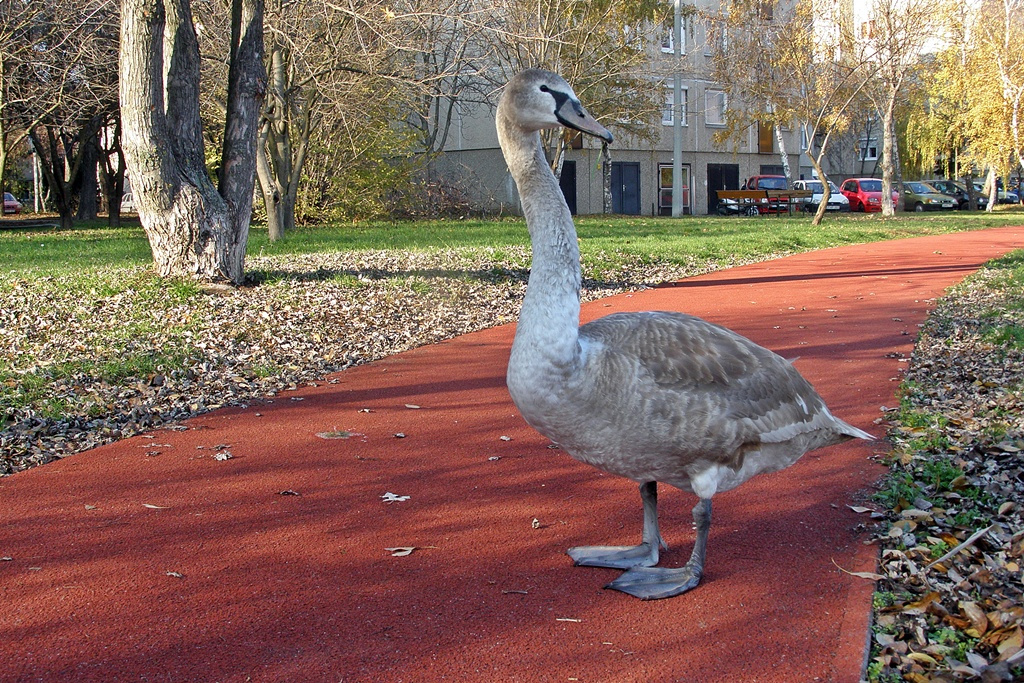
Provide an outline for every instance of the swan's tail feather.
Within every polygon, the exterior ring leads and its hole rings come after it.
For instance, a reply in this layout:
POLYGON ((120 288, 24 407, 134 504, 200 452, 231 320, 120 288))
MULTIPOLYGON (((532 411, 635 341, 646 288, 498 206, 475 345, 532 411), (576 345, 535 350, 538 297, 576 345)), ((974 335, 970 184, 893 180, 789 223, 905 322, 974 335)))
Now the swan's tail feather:
POLYGON ((867 440, 877 440, 877 437, 865 431, 855 427, 841 420, 836 419, 839 427, 838 431, 843 434, 853 438, 857 438, 867 440))

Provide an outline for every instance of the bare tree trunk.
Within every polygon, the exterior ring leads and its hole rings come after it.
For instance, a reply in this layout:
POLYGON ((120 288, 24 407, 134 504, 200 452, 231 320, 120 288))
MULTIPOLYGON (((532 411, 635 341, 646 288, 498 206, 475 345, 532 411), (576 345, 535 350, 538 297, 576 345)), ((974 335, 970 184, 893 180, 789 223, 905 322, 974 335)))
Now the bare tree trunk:
POLYGON ((821 160, 824 155, 828 140, 828 134, 823 139, 817 155, 813 153, 813 144, 809 144, 807 155, 816 173, 817 177, 823 186, 823 194, 812 221, 812 225, 817 226, 821 224, 827 209, 828 201, 831 195, 831 190, 828 179, 821 167, 821 160))
POLYGON ((113 129, 100 147, 100 176, 105 195, 107 199, 108 223, 109 227, 119 227, 121 223, 121 207, 124 190, 125 168, 125 161, 121 144, 121 126, 120 117, 118 113, 108 127, 108 132, 112 123, 113 129))
MULTIPOLYGON (((78 195, 79 199, 76 216, 76 220, 94 220, 98 215, 97 194, 99 189, 97 173, 98 153, 96 133, 81 140, 82 150, 82 158, 81 167, 78 177, 78 195)), ((98 132, 98 124, 95 128, 98 132)))
POLYGON ((611 214, 613 210, 613 203, 611 183, 611 158, 607 142, 602 141, 601 154, 601 165, 603 193, 603 214, 611 214))
POLYGON ((59 146, 54 132, 48 127, 44 129, 46 134, 45 144, 37 129, 30 130, 30 139, 40 158, 39 166, 49 191, 55 202, 57 211, 60 217, 62 229, 70 229, 73 225, 73 217, 71 209, 71 197, 69 184, 65 181, 64 160, 59 153, 59 146))
POLYGON ((89 141, 96 135, 95 122, 88 122, 76 136, 61 135, 50 124, 30 131, 30 138, 37 152, 42 158, 41 168, 61 219, 61 227, 68 230, 73 226, 74 186, 80 172, 85 150, 89 141), (40 128, 45 131, 46 136, 45 145, 39 134, 40 128))
POLYGON ((984 188, 988 198, 988 203, 986 207, 986 211, 989 212, 993 211, 994 207, 997 203, 998 199, 998 189, 996 179, 996 172, 994 167, 989 167, 986 177, 984 188))
POLYGON ((227 111, 219 188, 214 186, 206 168, 199 108, 199 49, 187 0, 124 0, 122 8, 120 78, 124 152, 132 179, 136 205, 152 249, 159 274, 166 277, 177 276, 240 284, 244 279, 244 265, 255 177, 257 125, 265 84, 263 60, 262 0, 232 0, 232 22, 227 111))
POLYGON ((788 184, 792 182, 793 178, 784 137, 782 134, 781 126, 773 125, 776 141, 779 147, 779 152, 784 173, 788 184))
POLYGON ((567 147, 568 129, 563 129, 565 134, 559 136, 559 142, 556 147, 555 155, 552 161, 552 171, 556 179, 560 181, 562 172, 564 167, 565 153, 567 147))
POLYGON ((300 89, 293 86, 289 79, 288 54, 284 48, 276 46, 271 52, 267 103, 263 110, 257 147, 257 175, 267 214, 268 234, 271 241, 278 240, 295 227, 295 209, 297 193, 312 130, 312 112, 318 97, 314 88, 307 88, 301 107, 297 113, 291 103, 300 89))
POLYGON ((895 188, 897 195, 897 200, 894 207, 894 211, 905 211, 905 202, 903 178, 899 150, 899 141, 894 131, 893 136, 892 145, 894 176, 895 188))
POLYGON ((894 137, 893 133, 894 123, 894 113, 895 99, 890 97, 883 112, 882 121, 883 150, 882 169, 882 195, 881 199, 882 215, 887 216, 894 216, 895 208, 892 198, 892 188, 894 172, 894 137))
POLYGON ((271 242, 281 240, 284 236, 284 228, 282 212, 283 206, 281 189, 276 182, 267 151, 269 128, 273 124, 268 121, 264 120, 261 126, 257 151, 257 176, 265 208, 268 233, 268 237, 271 242))

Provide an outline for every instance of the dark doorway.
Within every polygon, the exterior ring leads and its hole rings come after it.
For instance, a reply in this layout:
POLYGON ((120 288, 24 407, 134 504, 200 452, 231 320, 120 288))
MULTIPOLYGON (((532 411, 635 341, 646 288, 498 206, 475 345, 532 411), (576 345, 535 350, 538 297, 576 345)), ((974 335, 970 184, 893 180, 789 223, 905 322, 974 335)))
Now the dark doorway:
POLYGON ((717 190, 739 189, 739 166, 735 164, 707 164, 708 214, 714 214, 718 203, 717 190))
POLYGON ((640 164, 636 162, 613 162, 611 169, 612 212, 617 214, 640 215, 640 164))
POLYGON ((559 183, 563 196, 570 211, 574 216, 577 212, 576 171, 576 161, 563 160, 561 173, 559 179, 559 183))

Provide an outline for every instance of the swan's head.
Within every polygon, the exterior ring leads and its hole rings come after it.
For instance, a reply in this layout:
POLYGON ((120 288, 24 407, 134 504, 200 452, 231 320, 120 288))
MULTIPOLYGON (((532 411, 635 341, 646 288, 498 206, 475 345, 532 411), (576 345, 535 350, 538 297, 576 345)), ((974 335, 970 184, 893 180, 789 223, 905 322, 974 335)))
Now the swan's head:
POLYGON ((530 132, 562 126, 601 138, 610 143, 614 140, 612 134, 586 111, 567 82, 555 73, 538 69, 528 69, 519 73, 509 81, 501 97, 497 114, 522 129, 530 132))

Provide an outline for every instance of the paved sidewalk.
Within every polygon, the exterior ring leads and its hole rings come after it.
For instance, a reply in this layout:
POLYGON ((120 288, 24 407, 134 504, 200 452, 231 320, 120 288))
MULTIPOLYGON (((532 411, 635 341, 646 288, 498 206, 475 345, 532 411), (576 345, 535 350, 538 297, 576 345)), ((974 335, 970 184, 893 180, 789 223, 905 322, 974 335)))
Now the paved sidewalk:
MULTIPOLYGON (((885 443, 852 442, 809 454, 792 467, 716 497, 705 580, 694 592, 649 604, 601 587, 619 571, 573 567, 564 550, 573 545, 636 542, 642 516, 636 486, 577 463, 528 428, 514 410, 503 383, 513 328, 505 325, 340 373, 319 386, 280 395, 270 404, 223 410, 188 421, 184 431, 159 430, 0 480, 0 556, 12 558, 0 563, 0 681, 364 681, 811 682, 857 683, 866 652, 872 583, 840 572, 872 570, 877 548, 865 544, 864 517, 849 510, 884 470, 868 458, 885 450, 885 443), (418 548, 396 558, 386 548, 418 548), (385 503, 385 492, 409 499, 385 503)), ((583 306, 585 320, 619 310, 683 310, 723 324, 796 361, 839 417, 882 436, 880 406, 892 404, 901 371, 932 300, 989 259, 1024 245, 1024 228, 1002 229, 832 249, 734 269, 583 306)), ((693 496, 661 487, 662 530, 671 546, 662 564, 681 565, 690 553, 693 496)))

